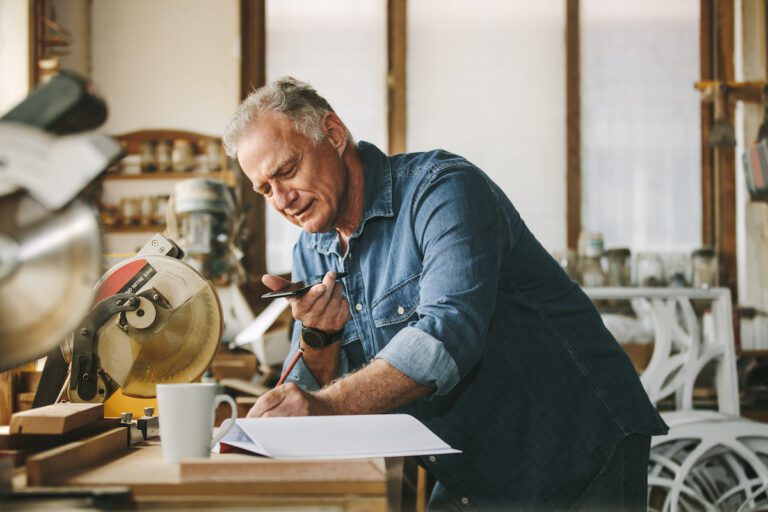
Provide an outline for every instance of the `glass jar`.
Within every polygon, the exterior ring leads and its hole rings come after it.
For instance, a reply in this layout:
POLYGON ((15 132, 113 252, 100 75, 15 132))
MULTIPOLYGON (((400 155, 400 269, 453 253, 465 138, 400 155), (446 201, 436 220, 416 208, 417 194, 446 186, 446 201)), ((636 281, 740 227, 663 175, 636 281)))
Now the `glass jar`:
POLYGON ((137 224, 140 219, 140 198, 125 197, 120 200, 120 212, 122 223, 125 225, 137 224))
POLYGON ((171 171, 171 145, 170 141, 166 140, 158 140, 156 148, 157 166, 158 172, 167 172, 171 171))
POLYGON ((605 286, 606 282, 606 277, 603 271, 600 261, 603 251, 603 238, 601 233, 591 232, 582 232, 579 237, 579 256, 578 273, 582 285, 586 287, 596 287, 605 286))
POLYGON ((702 247, 692 252, 691 257, 692 279, 692 286, 696 288, 708 289, 713 288, 718 286, 718 259, 715 250, 710 247, 702 247))
POLYGON ((194 166, 194 156, 192 146, 189 140, 178 139, 174 141, 171 157, 172 169, 176 172, 186 172, 191 170, 194 166))
POLYGON ((157 201, 155 197, 151 196, 145 196, 140 199, 140 224, 144 225, 148 225, 152 224, 154 220, 157 201))
POLYGON ((667 286, 672 287, 685 287, 688 285, 689 263, 688 257, 686 253, 670 253, 663 256, 667 286))
POLYGON ((205 158, 206 170, 209 172, 215 172, 220 170, 222 166, 221 157, 222 157, 221 146, 217 140, 209 139, 205 144, 205 158))
POLYGON ((155 214, 154 223, 160 225, 164 225, 166 222, 166 217, 167 207, 169 200, 169 195, 161 195, 156 198, 155 214))
POLYGON ((604 257, 606 261, 607 273, 606 280, 608 286, 626 287, 631 285, 631 251, 627 248, 614 248, 604 251, 604 257))
POLYGON ((152 141, 144 141, 139 144, 140 165, 141 171, 146 173, 153 172, 157 169, 157 162, 155 150, 155 147, 152 141))
POLYGON ((655 287, 664 286, 664 268, 661 256, 657 253, 646 252, 644 253, 639 253, 637 259, 637 280, 638 286, 645 287, 655 287))

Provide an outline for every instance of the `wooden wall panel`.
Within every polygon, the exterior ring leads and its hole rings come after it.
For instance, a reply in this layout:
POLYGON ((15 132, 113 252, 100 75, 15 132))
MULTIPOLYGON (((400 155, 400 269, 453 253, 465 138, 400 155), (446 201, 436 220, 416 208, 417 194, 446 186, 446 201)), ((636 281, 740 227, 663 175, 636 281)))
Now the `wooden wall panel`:
MULTIPOLYGON (((264 199, 252 190, 252 184, 243 174, 239 172, 240 182, 239 194, 246 216, 245 224, 246 236, 244 247, 244 264, 249 280, 243 287, 245 296, 256 313, 260 312, 265 306, 258 298, 265 288, 261 283, 260 276, 266 272, 266 205, 264 199)), ((245 98, 251 91, 266 84, 266 0, 240 0, 241 24, 241 99, 245 98)))
POLYGON ((581 120, 580 67, 580 33, 579 0, 567 0, 566 25, 566 140, 567 147, 566 160, 566 213, 567 247, 576 250, 579 234, 581 230, 581 190, 582 186, 581 171, 581 120))
POLYGON ((406 152, 407 120, 407 59, 407 0, 388 0, 387 5, 388 69, 387 79, 388 101, 388 139, 389 153, 394 154, 406 152))

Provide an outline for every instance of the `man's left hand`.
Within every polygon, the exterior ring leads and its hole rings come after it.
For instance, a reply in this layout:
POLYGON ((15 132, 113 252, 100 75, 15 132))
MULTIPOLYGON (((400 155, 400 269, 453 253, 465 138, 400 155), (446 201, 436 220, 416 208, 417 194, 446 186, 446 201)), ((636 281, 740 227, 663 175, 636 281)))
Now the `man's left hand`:
POLYGON ((286 383, 271 390, 260 397, 249 411, 246 417, 250 418, 259 417, 271 417, 321 415, 328 415, 333 413, 329 403, 315 395, 305 391, 293 383, 286 383))

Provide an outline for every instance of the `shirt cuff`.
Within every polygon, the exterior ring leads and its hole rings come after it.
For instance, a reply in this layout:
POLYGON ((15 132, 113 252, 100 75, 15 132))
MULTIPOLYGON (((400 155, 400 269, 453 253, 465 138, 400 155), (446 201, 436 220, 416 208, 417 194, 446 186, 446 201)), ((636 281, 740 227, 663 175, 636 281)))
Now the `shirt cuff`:
POLYGON ((434 395, 445 395, 459 382, 459 372, 456 364, 441 341, 417 328, 408 326, 400 330, 375 357, 383 359, 413 380, 420 384, 435 388, 434 395))

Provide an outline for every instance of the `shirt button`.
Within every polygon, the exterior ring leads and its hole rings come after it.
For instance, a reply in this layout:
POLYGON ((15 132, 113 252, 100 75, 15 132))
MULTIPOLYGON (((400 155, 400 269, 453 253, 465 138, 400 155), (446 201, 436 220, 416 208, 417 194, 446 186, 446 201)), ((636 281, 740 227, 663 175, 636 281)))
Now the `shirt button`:
POLYGON ((400 315, 404 314, 405 310, 402 306, 398 306, 397 311, 400 315))
POLYGON ((428 460, 433 463, 436 462, 436 457, 434 456, 429 456, 428 460))
POLYGON ((469 504, 469 499, 466 497, 462 497, 461 499, 461 503, 465 505, 469 504))
POLYGON ((361 311, 363 308, 362 304, 358 303, 359 304, 356 304, 355 308, 357 311, 361 311))

